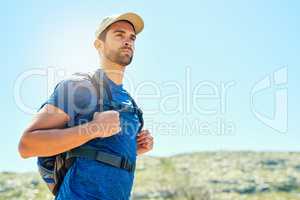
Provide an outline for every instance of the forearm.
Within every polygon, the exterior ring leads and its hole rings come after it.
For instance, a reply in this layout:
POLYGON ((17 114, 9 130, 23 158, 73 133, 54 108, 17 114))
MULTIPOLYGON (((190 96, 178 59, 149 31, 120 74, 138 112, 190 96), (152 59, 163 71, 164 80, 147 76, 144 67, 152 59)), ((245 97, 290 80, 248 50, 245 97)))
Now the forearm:
POLYGON ((79 126, 75 126, 70 128, 59 129, 37 130, 26 132, 21 139, 19 146, 19 150, 22 157, 25 158, 37 156, 50 156, 58 154, 79 146, 89 141, 90 140, 95 138, 96 133, 95 129, 91 128, 94 124, 91 122, 79 126))

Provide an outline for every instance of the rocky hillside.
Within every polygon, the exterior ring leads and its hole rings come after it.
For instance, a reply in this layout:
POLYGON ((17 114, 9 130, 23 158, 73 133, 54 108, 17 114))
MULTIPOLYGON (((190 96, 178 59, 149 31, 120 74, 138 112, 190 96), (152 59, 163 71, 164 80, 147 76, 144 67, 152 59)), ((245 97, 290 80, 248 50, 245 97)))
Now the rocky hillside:
MULTIPOLYGON (((274 152, 203 152, 199 153, 185 154, 163 158, 151 157, 143 157, 139 159, 137 168, 134 188, 132 196, 132 200, 157 200, 161 199, 174 200, 262 200, 300 200, 300 153, 286 152, 282 153, 274 152)), ((50 194, 37 173, 22 173, 2 172, 0 175, 0 200, 48 200, 52 199, 50 194)))

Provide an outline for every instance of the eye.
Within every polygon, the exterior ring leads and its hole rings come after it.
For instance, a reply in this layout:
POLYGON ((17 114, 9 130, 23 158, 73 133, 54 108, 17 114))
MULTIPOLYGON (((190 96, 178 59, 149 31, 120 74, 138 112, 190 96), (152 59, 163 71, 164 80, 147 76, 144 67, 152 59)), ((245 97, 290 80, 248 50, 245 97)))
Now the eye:
POLYGON ((131 40, 134 41, 137 39, 135 37, 131 37, 131 40))
POLYGON ((120 33, 115 35, 117 36, 115 37, 120 37, 124 36, 120 33))

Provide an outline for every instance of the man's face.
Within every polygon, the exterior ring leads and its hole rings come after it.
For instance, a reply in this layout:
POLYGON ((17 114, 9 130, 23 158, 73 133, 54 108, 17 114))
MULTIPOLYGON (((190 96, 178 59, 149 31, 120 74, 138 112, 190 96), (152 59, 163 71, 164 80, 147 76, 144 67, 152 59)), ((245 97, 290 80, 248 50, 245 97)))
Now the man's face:
POLYGON ((134 51, 134 44, 136 36, 135 33, 133 26, 129 23, 125 21, 120 21, 112 24, 109 28, 106 34, 106 37, 103 43, 102 55, 104 56, 111 61, 120 65, 125 66, 130 64, 132 60, 134 51))

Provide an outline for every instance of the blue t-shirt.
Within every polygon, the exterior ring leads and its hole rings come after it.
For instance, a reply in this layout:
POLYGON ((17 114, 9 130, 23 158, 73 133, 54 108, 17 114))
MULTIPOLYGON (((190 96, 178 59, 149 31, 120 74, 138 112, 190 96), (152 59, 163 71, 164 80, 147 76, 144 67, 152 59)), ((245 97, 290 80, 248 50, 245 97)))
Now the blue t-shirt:
MULTIPOLYGON (((77 158, 73 165, 68 171, 61 186, 58 194, 55 200, 70 199, 74 200, 85 199, 99 199, 103 200, 108 199, 129 199, 132 187, 134 176, 134 172, 129 172, 126 170, 117 168, 92 160, 81 158, 77 158)), ((69 115, 70 119, 66 127, 76 126, 91 121, 93 117, 94 112, 101 110, 97 102, 98 101, 95 89, 91 82, 88 80, 76 77, 77 78, 67 79, 62 81, 55 87, 54 91, 50 97, 40 108, 47 104, 51 104, 59 108, 69 115)), ((113 136, 105 138, 98 138, 91 140, 83 145, 116 155, 126 157, 134 164, 136 160, 136 137, 140 124, 138 116, 136 112, 120 112, 120 117, 121 131, 113 136)), ((129 95, 122 85, 117 85, 104 74, 104 77, 111 91, 113 103, 121 107, 125 106, 134 107, 129 95)), ((104 97, 104 105, 108 105, 108 99, 104 97)), ((105 110, 109 109, 104 106, 105 110)))

